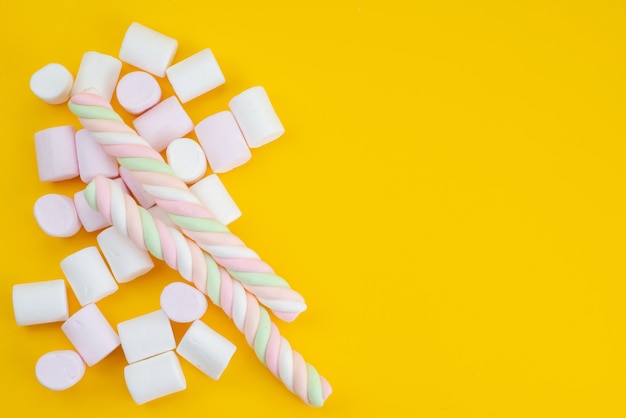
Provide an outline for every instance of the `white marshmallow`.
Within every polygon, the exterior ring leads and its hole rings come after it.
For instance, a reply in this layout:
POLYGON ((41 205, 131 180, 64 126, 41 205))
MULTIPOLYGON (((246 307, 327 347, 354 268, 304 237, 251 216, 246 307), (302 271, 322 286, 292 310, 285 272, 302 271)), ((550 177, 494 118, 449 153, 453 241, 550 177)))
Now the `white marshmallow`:
POLYGON ((38 359, 35 369, 36 377, 41 384, 48 389, 57 391, 66 390, 80 381, 84 375, 86 367, 84 362, 78 353, 72 350, 59 350, 46 353, 38 359))
POLYGON ((128 112, 134 115, 142 113, 157 104, 161 98, 161 89, 159 84, 153 76, 143 71, 134 71, 123 76, 118 83, 116 90, 116 96, 121 106, 128 112))
POLYGON ((235 345, 212 329, 200 320, 195 320, 183 337, 176 350, 177 353, 210 377, 216 380, 218 380, 230 361, 236 349, 235 345))
POLYGON ((110 272, 98 250, 95 246, 90 246, 68 256, 61 261, 61 268, 76 296, 80 304, 84 306, 91 303, 96 302, 118 290, 118 285, 110 272))
POLYGON ((34 215, 38 224, 45 233, 54 237, 70 237, 76 234, 81 228, 81 223, 78 217, 73 199, 67 196, 56 194, 46 194, 37 199, 34 206, 34 215))
POLYGON ((88 232, 92 232, 104 228, 110 224, 106 220, 100 213, 89 206, 85 198, 83 189, 80 191, 75 193, 74 198, 74 205, 79 219, 84 229, 88 232))
POLYGON ((177 176, 186 183, 193 183, 203 177, 207 169, 207 160, 203 150, 200 145, 196 141, 186 138, 179 138, 171 142, 168 146, 166 152, 167 162, 177 176))
POLYGON ((124 374, 126 385, 133 400, 140 405, 158 398, 166 396, 186 389, 186 381, 179 361, 173 350, 124 367, 124 374))
POLYGON ((284 128, 275 112, 268 96, 264 88, 260 86, 256 86, 246 90, 231 99, 229 106, 237 121, 250 148, 256 148, 266 144, 280 137, 284 132, 284 128))
POLYGON ((64 180, 73 178, 79 175, 79 171, 76 152, 75 139, 75 128, 72 126, 60 126, 42 130, 35 133, 35 139, 36 155, 39 177, 42 182, 51 182, 64 180))
POLYGON ((117 328, 121 342, 121 346, 128 363, 133 363, 174 349, 176 344, 170 322, 165 313, 161 309, 153 312, 127 320, 118 324, 117 328))
POLYGON ((176 94, 183 104, 225 83, 225 78, 211 50, 207 48, 167 68, 166 73, 169 80, 176 94))
POLYGON ((122 63, 117 58, 97 52, 90 51, 85 53, 84 52, 76 77, 72 90, 72 95, 91 89, 95 89, 98 94, 109 102, 110 102, 121 71, 122 63))
POLYGON ((153 197, 144 190, 142 183, 136 180, 130 171, 125 167, 121 166, 119 169, 120 176, 125 186, 132 194, 137 202, 144 208, 149 208, 155 205, 156 203, 153 197))
POLYGON ((64 103, 69 99, 73 83, 73 76, 63 65, 56 63, 51 63, 36 71, 30 78, 30 90, 40 99, 49 104, 55 105, 64 103))
POLYGON ((13 285, 12 296, 13 310, 17 325, 22 326, 64 321, 69 317, 67 294, 65 282, 61 279, 13 285))
POLYGON ((170 65, 173 60, 177 50, 178 44, 176 40, 135 22, 130 25, 125 34, 119 54, 120 59, 125 62, 159 77, 164 77, 166 70, 170 65))
POLYGON ((190 187, 190 190, 211 213, 221 222, 226 225, 241 217, 241 212, 217 175, 211 174, 190 187))
POLYGON ((61 327, 62 330, 86 363, 87 365, 92 366, 106 357, 120 345, 120 341, 118 336, 107 320, 95 304, 88 304, 72 315, 61 327))
POLYGON ((176 97, 171 96, 133 120, 133 124, 138 134, 144 138, 153 148, 159 152, 163 151, 173 139, 181 138, 193 130, 194 126, 191 120, 176 97))
POLYGON ((208 160, 210 166, 214 173, 224 173, 249 161, 251 157, 251 153, 232 113, 228 111, 222 111, 210 116, 206 118, 196 125, 195 132, 208 160))
POLYGON ((98 173, 111 179, 119 175, 118 164, 115 158, 106 153, 102 145, 95 140, 88 130, 82 129, 75 133, 77 155, 80 177, 83 182, 89 183, 98 173))
POLYGON ((129 238, 123 235, 114 227, 109 227, 97 235, 97 241, 104 256, 111 269, 114 276, 118 283, 126 283, 150 271, 154 266, 152 259, 146 250, 141 249, 134 244, 129 238))
POLYGON ((207 298, 198 290, 192 286, 181 282, 175 282, 166 286, 161 293, 160 298, 160 307, 170 320, 180 323, 187 323, 192 322, 202 317, 206 312, 208 305, 207 298))

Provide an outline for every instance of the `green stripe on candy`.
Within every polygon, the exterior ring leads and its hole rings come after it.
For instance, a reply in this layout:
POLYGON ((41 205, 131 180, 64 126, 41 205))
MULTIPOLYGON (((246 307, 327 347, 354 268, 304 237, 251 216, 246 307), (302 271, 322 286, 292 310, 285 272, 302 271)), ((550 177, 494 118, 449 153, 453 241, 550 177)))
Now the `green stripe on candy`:
POLYGON ((234 277, 241 282, 246 284, 253 285, 268 286, 279 287, 283 287, 287 288, 290 287, 287 281, 278 276, 274 274, 268 273, 246 272, 238 271, 229 269, 228 272, 234 277))
POLYGON ((138 208, 142 224, 143 235, 144 237, 144 242, 148 251, 153 255, 160 260, 163 260, 163 256, 157 228, 153 218, 146 209, 139 207, 138 208))
POLYGON ((163 161, 159 161, 154 159, 137 157, 120 157, 116 160, 123 166, 130 170, 139 171, 153 172, 165 174, 174 176, 176 175, 169 165, 163 161))
POLYGON ((95 181, 91 181, 84 190, 84 195, 85 199, 91 208, 95 210, 98 210, 97 206, 96 191, 96 186, 95 181))
POLYGON ((260 309, 259 325, 258 326, 254 341, 254 349, 257 356, 264 365, 266 365, 266 353, 267 347, 269 340, 271 328, 271 323, 269 315, 265 309, 260 309))
POLYGON ((205 253, 203 253, 206 262, 207 270, 207 277, 206 290, 207 294, 211 300, 216 306, 221 307, 220 298, 220 292, 221 288, 220 275, 219 269, 217 265, 214 260, 205 253))
POLYGON ((324 402, 321 384, 321 379, 318 372, 314 367, 307 363, 306 364, 307 371, 308 395, 309 401, 311 405, 317 407, 321 407, 324 402))
POLYGON ((117 114, 114 110, 103 107, 82 105, 76 104, 70 101, 68 105, 69 109, 80 118, 114 120, 119 122, 124 123, 123 119, 117 114))
POLYGON ((201 218, 190 217, 182 215, 170 214, 169 215, 174 223, 182 228, 195 231, 206 232, 229 232, 228 228, 225 225, 218 221, 213 219, 201 218))

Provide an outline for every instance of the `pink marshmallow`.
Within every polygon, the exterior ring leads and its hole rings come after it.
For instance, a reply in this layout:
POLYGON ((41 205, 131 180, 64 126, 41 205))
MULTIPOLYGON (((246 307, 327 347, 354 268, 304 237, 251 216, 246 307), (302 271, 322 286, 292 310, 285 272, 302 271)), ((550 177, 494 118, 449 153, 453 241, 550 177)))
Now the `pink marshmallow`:
POLYGON ((116 92, 117 99, 121 106, 128 112, 134 115, 140 114, 157 104, 161 98, 161 89, 159 84, 155 78, 146 72, 140 71, 135 71, 124 75, 117 85, 116 92))
POLYGON ((80 381, 84 375, 85 369, 85 363, 78 353, 72 350, 59 350, 46 353, 40 357, 36 364, 35 371, 38 381, 45 387, 51 390, 59 391, 68 389, 80 381))
POLYGON ((34 215, 38 224, 45 233, 54 237, 70 237, 76 234, 81 228, 81 224, 77 214, 73 200, 66 196, 58 194, 47 194, 36 200, 34 207, 34 215))
POLYGON ((175 282, 166 286, 163 290, 160 296, 160 306, 170 320, 180 323, 187 323, 192 322, 202 317, 206 312, 208 305, 206 297, 197 289, 187 284, 180 282, 175 282))
POLYGON ((91 208, 84 197, 84 192, 82 190, 74 194, 74 203, 78 217, 84 228, 87 232, 91 232, 102 229, 108 226, 109 224, 99 212, 91 208))
POLYGON ((111 178, 118 176, 118 165, 116 159, 107 154, 102 145, 98 143, 86 129, 82 129, 77 131, 75 136, 76 140, 76 147, 79 170, 81 180, 86 183, 90 182, 97 174, 101 174, 106 177, 111 178))
POLYGON ((230 111, 222 111, 206 118, 195 127, 195 131, 199 141, 203 148, 210 166, 214 173, 224 173, 249 161, 252 156, 242 133, 233 115, 230 111))
POLYGON ((153 197, 146 192, 143 188, 142 184, 136 180, 128 169, 124 167, 120 167, 119 172, 122 179, 127 188, 132 194, 141 206, 147 209, 155 205, 155 201, 153 197))
POLYGON ((164 150, 174 139, 181 138, 193 130, 194 126, 191 120, 176 97, 171 96, 158 104, 140 116, 133 120, 133 124, 138 134, 148 141, 153 148, 160 152, 164 150))
POLYGON ((40 180, 46 182, 51 182, 64 180, 73 178, 79 175, 79 171, 75 143, 75 128, 71 126, 60 126, 42 130, 35 133, 35 142, 38 171, 40 180))

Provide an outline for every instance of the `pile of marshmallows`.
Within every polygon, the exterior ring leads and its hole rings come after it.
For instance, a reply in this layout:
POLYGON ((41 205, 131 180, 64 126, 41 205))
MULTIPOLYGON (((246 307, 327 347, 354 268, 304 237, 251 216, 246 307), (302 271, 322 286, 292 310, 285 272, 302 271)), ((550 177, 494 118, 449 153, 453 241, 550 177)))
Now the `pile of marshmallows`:
MULTIPOLYGON (((36 377, 42 385, 53 390, 64 390, 76 384, 84 374, 86 366, 93 366, 120 346, 129 364, 124 369, 125 380, 131 396, 136 403, 141 404, 184 389, 187 385, 176 353, 214 379, 219 378, 235 352, 235 346, 200 320, 207 308, 206 297, 193 287, 181 282, 172 283, 162 290, 159 310, 117 324, 117 333, 96 305, 98 301, 118 290, 118 283, 126 283, 147 273, 154 267, 151 257, 106 222, 102 216, 87 204, 82 190, 72 197, 58 194, 46 194, 35 201, 34 212, 38 225, 50 236, 71 237, 82 228, 89 232, 102 230, 97 236, 98 245, 85 248, 66 257, 61 263, 63 273, 82 308, 69 316, 65 279, 13 285, 13 305, 16 322, 21 326, 58 322, 63 322, 61 328, 76 350, 56 350, 43 355, 36 363, 36 377), (191 324, 179 343, 175 341, 170 321, 191 324)), ((75 80, 66 68, 56 63, 48 64, 33 74, 29 86, 37 97, 50 104, 66 103, 71 95, 92 89, 110 102, 115 92, 118 103, 129 113, 137 116, 133 121, 134 129, 159 152, 165 151, 168 164, 205 206, 225 225, 242 215, 216 174, 205 177, 208 162, 213 173, 226 172, 247 162, 251 157, 250 148, 259 147, 281 136, 284 130, 264 89, 259 86, 243 91, 229 102, 230 111, 219 112, 194 125, 181 105, 223 84, 225 79, 212 52, 207 48, 171 66, 178 44, 176 40, 137 23, 132 23, 124 36, 118 59, 98 52, 88 52, 83 55, 75 80), (161 88, 155 77, 167 77, 176 95, 161 101, 161 88), (120 79, 122 60, 140 70, 127 73, 120 79), (195 131, 199 142, 183 136, 195 131)), ((114 179, 145 208, 168 225, 173 225, 167 216, 128 171, 107 154, 86 129, 75 131, 73 126, 57 126, 34 133, 39 179, 47 183, 78 177, 87 184, 98 174, 114 179)))

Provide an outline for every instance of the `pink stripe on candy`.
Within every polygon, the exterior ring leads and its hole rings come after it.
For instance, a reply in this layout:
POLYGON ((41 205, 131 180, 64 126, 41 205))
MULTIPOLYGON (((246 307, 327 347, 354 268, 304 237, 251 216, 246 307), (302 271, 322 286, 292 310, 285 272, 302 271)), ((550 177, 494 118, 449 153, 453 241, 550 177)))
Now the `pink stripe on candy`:
POLYGON ((176 252, 176 246, 174 241, 169 230, 165 224, 158 219, 154 219, 160 238, 163 257, 164 260, 170 267, 175 268, 177 259, 176 252))
POLYGON ((332 392, 332 388, 328 381, 324 378, 325 377, 320 376, 322 388, 322 397, 325 401, 332 392))
POLYGON ((176 177, 167 174, 155 172, 134 171, 130 171, 136 180, 144 184, 159 185, 157 186, 165 187, 182 190, 186 190, 187 188, 186 184, 176 177))
POLYGON ((308 393, 307 389, 308 385, 308 381, 306 364, 301 354, 295 351, 292 351, 293 355, 293 384, 295 393, 304 401, 308 404, 310 404, 308 397, 308 393))
POLYGON ((194 284, 202 293, 207 294, 206 284, 207 278, 207 268, 203 253, 201 249, 194 243, 186 239, 192 245, 188 245, 191 253, 192 261, 192 280, 194 284))
POLYGON ((111 198, 110 191, 108 183, 108 179, 101 175, 97 175, 94 179, 96 187, 99 191, 96 196, 96 201, 98 209, 101 215, 110 223, 112 223, 111 210, 111 198))
POLYGON ((159 155, 154 149, 145 146, 134 144, 106 144, 102 146, 108 154, 117 158, 135 158, 137 157, 151 159, 156 159, 154 154, 159 155))
POLYGON ((250 294, 246 291, 246 296, 247 306, 244 324, 244 333, 247 341, 250 346, 254 348, 254 341, 258 327, 260 319, 260 315, 259 306, 257 300, 250 294))
POLYGON ((279 378, 279 364, 280 342, 281 341, 279 332, 275 324, 271 323, 270 337, 268 343, 266 350, 266 365, 275 376, 279 378))
MULTIPOLYGON (((137 206, 133 199, 129 195, 125 195, 124 198, 126 210, 126 227, 127 233, 130 239, 141 249, 146 250, 143 233, 141 220, 137 206)), ((115 187, 120 187, 116 185, 115 187)))
MULTIPOLYGON (((255 259, 229 258, 214 256, 214 260, 221 265, 228 266, 228 269, 235 271, 248 272, 252 272, 267 273, 274 274, 273 269, 265 262, 261 260, 255 259)), ((237 245, 235 244, 224 244, 227 245, 237 245)))
POLYGON ((199 203, 186 202, 175 200, 170 200, 155 198, 155 200, 159 206, 167 212, 177 215, 208 219, 214 219, 213 215, 203 206, 199 203))
POLYGON ((70 102, 78 105, 93 106, 97 106, 112 109, 112 107, 109 102, 108 102, 103 98, 97 94, 86 92, 82 92, 73 96, 70 100, 70 102))
MULTIPOLYGON (((138 135, 135 131, 127 125, 116 120, 96 119, 83 118, 79 118, 86 129, 90 130, 93 133, 126 133, 134 135, 138 135)), ((146 145, 149 146, 149 145, 146 141, 146 145)))

